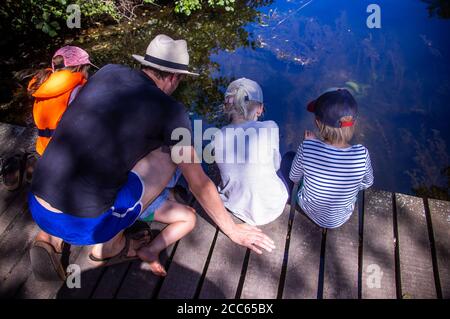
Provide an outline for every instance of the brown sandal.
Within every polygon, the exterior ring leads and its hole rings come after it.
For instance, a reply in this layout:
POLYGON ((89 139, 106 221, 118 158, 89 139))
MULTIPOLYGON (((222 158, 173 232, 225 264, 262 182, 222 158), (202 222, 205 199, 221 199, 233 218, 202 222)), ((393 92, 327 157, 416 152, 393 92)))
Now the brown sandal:
POLYGON ((68 255, 70 252, 70 245, 64 242, 62 244, 62 248, 61 252, 57 252, 55 248, 50 243, 42 241, 35 241, 30 251, 30 257, 32 269, 35 276, 39 281, 61 281, 66 279, 66 273, 64 263, 67 263, 68 255))
POLYGON ((23 164, 24 154, 15 154, 5 160, 1 159, 1 168, 0 170, 3 183, 5 187, 8 191, 15 191, 20 188, 22 184, 23 170, 23 164))
POLYGON ((37 162, 40 157, 39 156, 36 152, 30 152, 25 154, 24 174, 23 178, 26 183, 31 183, 34 170, 37 162))
POLYGON ((139 258, 137 255, 133 256, 127 256, 130 246, 131 240, 142 240, 145 236, 149 238, 143 242, 142 246, 149 244, 152 239, 151 233, 149 229, 143 229, 136 232, 129 234, 125 234, 125 245, 120 252, 116 255, 111 257, 103 258, 99 258, 95 256, 91 253, 88 256, 90 260, 95 263, 99 267, 105 267, 110 266, 129 261, 138 260, 139 258))

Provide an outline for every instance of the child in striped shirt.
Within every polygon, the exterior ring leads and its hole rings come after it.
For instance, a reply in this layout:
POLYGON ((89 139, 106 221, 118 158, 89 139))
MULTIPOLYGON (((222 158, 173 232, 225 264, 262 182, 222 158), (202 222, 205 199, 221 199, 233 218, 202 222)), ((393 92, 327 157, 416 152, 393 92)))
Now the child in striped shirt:
POLYGON ((292 165, 289 177, 295 183, 302 182, 298 195, 298 202, 300 207, 311 220, 321 227, 326 228, 336 228, 342 225, 351 217, 357 197, 358 192, 369 187, 373 184, 373 173, 368 150, 361 144, 351 145, 349 143, 353 136, 357 110, 357 104, 350 92, 344 89, 337 89, 323 94, 318 98, 308 104, 308 111, 315 113, 315 121, 320 133, 320 140, 311 132, 305 130, 305 139, 298 149, 292 165))

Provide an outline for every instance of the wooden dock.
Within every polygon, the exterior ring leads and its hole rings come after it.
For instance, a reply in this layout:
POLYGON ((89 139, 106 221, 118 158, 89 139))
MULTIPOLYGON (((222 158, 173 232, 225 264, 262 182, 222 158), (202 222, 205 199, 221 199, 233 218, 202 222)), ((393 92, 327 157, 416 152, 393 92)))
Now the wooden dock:
MULTIPOLYGON (((194 204, 198 213, 197 226, 189 235, 167 249, 161 256, 169 274, 164 278, 156 277, 148 271, 144 263, 136 261, 105 268, 92 268, 87 258, 90 247, 72 247, 71 263, 81 266, 81 288, 69 288, 64 282, 38 282, 31 271, 28 251, 38 228, 29 214, 26 201, 27 185, 15 192, 8 192, 0 186, 0 298, 127 298, 150 299, 178 298, 187 299, 230 298, 444 298, 450 298, 450 202, 422 198, 376 190, 369 190, 361 194, 351 219, 341 228, 329 231, 325 234, 298 210, 291 210, 288 204, 283 214, 276 221, 260 228, 273 238, 277 247, 273 252, 257 255, 242 247, 235 245, 213 225, 198 205, 194 204)), ((8 154, 19 148, 30 148, 34 130, 0 124, 0 155, 8 154)), ((165 225, 152 223, 151 228, 156 232, 165 225)))

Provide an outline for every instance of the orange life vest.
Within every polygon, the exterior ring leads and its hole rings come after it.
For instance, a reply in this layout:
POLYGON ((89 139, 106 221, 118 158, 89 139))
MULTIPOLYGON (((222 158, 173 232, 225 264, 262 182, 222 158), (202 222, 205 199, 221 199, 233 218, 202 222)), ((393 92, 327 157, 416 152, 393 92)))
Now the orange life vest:
MULTIPOLYGON (((81 72, 72 72, 69 70, 62 70, 52 73, 49 77, 32 95, 35 99, 33 110, 33 115, 34 121, 38 129, 38 137, 36 143, 36 150, 38 154, 42 155, 46 148, 63 114, 67 108, 71 94, 74 88, 80 85, 84 85, 86 80, 81 72)), ((30 81, 29 88, 35 82, 35 78, 30 81)))

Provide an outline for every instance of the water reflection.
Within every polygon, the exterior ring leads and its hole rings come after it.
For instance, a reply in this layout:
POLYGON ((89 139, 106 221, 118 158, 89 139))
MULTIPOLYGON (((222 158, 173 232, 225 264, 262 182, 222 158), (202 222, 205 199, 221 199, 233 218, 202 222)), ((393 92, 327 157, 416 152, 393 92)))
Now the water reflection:
POLYGON ((150 40, 159 33, 164 33, 176 39, 185 39, 188 43, 190 55, 190 63, 201 76, 195 78, 190 78, 179 86, 174 97, 183 102, 196 115, 212 120, 215 114, 212 110, 212 106, 222 99, 221 89, 227 86, 232 79, 220 76, 212 77, 212 73, 220 71, 220 64, 211 61, 210 56, 220 51, 233 51, 240 47, 254 47, 254 42, 250 39, 249 32, 244 28, 247 24, 258 21, 258 9, 274 1, 239 1, 234 11, 226 12, 202 11, 196 12, 189 17, 175 15, 170 7, 156 12, 139 12, 140 18, 134 22, 111 27, 99 30, 87 30, 82 38, 74 42, 84 46, 99 64, 114 63, 131 64, 135 63, 130 57, 131 53, 143 54, 150 40))
MULTIPOLYGON (((174 96, 183 102, 195 114, 213 119, 212 105, 216 105, 222 99, 221 88, 226 87, 232 79, 225 77, 212 77, 211 73, 220 71, 220 64, 211 61, 210 56, 222 50, 231 52, 240 47, 255 47, 245 26, 258 20, 259 13, 258 9, 274 2, 270 0, 256 1, 236 1, 235 11, 215 10, 204 10, 195 12, 189 17, 174 14, 173 8, 163 7, 159 10, 147 10, 135 11, 138 17, 135 21, 104 27, 83 30, 81 34, 73 38, 68 37, 63 40, 65 44, 77 45, 87 50, 96 64, 101 66, 108 63, 118 63, 138 66, 131 57, 132 53, 143 54, 150 40, 159 33, 164 33, 176 39, 182 38, 187 40, 190 53, 190 63, 201 75, 195 79, 191 78, 186 83, 182 83, 174 96)), ((31 108, 31 102, 27 99, 25 87, 30 75, 36 68, 26 66, 35 66, 46 67, 56 46, 64 43, 52 43, 52 48, 41 54, 37 63, 33 60, 17 62, 17 68, 21 68, 20 72, 15 72, 17 79, 22 79, 10 102, 0 105, 0 120, 19 124, 32 125, 31 108)), ((11 79, 5 79, 0 80, 11 81, 11 79)))
POLYGON ((382 29, 368 29, 366 25, 367 7, 372 1, 298 0, 256 1, 239 1, 235 11, 216 13, 209 11, 197 12, 189 17, 176 16, 169 10, 154 12, 139 12, 139 19, 135 22, 84 31, 81 37, 65 40, 83 47, 92 53, 95 64, 117 63, 132 64, 131 53, 143 53, 150 39, 158 33, 164 33, 175 38, 185 38, 189 44, 192 64, 202 75, 181 85, 175 96, 185 103, 195 115, 206 118, 214 124, 222 121, 218 107, 224 89, 233 78, 244 76, 258 81, 263 87, 267 109, 266 118, 277 121, 280 127, 282 151, 295 150, 301 140, 304 129, 313 129, 312 117, 304 109, 308 101, 330 87, 345 87, 352 90, 360 106, 360 114, 355 142, 363 143, 369 148, 375 170, 375 187, 398 192, 424 194, 448 194, 448 180, 450 129, 447 123, 450 113, 447 103, 450 99, 450 47, 448 42, 450 26, 448 1, 431 0, 409 1, 378 0, 382 13, 382 29))
POLYGON ((427 7, 429 14, 430 17, 437 16, 444 19, 449 19, 450 17, 450 1, 448 0, 421 0, 429 5, 427 7))
POLYGON ((345 86, 353 91, 360 105, 359 129, 354 141, 365 144, 370 150, 375 169, 376 187, 398 192, 413 193, 420 189, 435 187, 447 188, 447 176, 441 173, 442 168, 449 166, 449 155, 450 131, 444 119, 448 119, 450 114, 447 103, 450 98, 449 64, 450 50, 447 41, 450 29, 449 21, 438 19, 429 19, 424 2, 393 1, 378 1, 382 11, 382 28, 377 30, 366 28, 366 8, 370 1, 292 1, 277 1, 263 11, 261 22, 247 28, 254 34, 257 45, 255 50, 242 49, 231 55, 224 52, 217 54, 213 60, 224 66, 220 76, 245 76, 253 78, 262 84, 268 106, 266 116, 280 123, 282 150, 294 150, 301 140, 304 129, 313 129, 312 117, 305 110, 306 103, 328 88, 345 86), (408 12, 408 19, 398 19, 401 12, 408 12))

